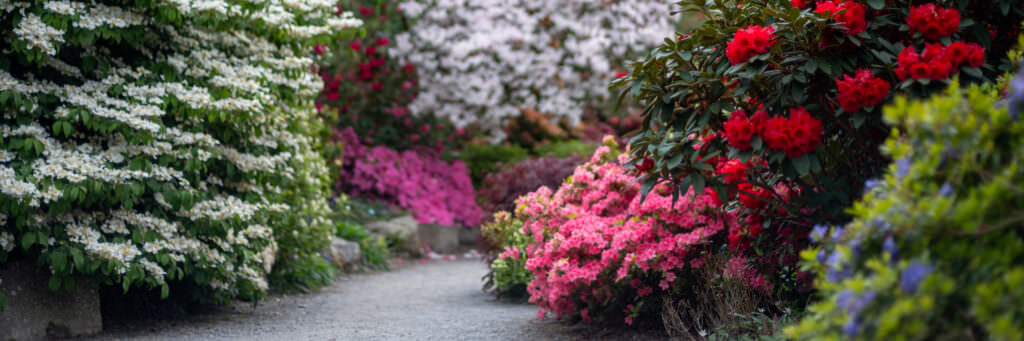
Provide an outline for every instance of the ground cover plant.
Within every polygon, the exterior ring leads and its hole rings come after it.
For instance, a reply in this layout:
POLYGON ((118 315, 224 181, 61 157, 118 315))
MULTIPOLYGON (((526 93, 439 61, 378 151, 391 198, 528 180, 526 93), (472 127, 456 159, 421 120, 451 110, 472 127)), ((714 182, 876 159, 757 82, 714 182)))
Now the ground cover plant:
POLYGON ((279 279, 308 270, 307 263, 326 264, 317 253, 330 238, 332 226, 323 217, 328 196, 325 163, 315 151, 319 126, 310 98, 320 90, 320 81, 310 72, 312 43, 337 39, 361 22, 349 14, 336 15, 333 4, 321 1, 211 2, 174 1, 101 3, 72 1, 4 2, 0 6, 0 29, 8 44, 0 56, 0 261, 26 260, 51 269, 50 289, 72 288, 74 276, 128 289, 134 287, 158 289, 166 296, 172 281, 188 281, 201 299, 258 298, 268 289, 266 274, 275 273, 279 279))

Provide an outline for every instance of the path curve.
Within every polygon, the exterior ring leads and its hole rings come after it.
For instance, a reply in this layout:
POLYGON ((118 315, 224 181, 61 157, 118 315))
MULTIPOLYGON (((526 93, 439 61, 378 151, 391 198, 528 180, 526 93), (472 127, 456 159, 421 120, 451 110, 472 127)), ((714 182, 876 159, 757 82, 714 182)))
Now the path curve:
POLYGON ((104 332, 90 340, 416 340, 655 340, 663 338, 661 331, 608 331, 581 324, 574 324, 554 319, 538 320, 536 306, 497 301, 481 291, 481 278, 486 272, 486 266, 477 259, 410 265, 394 271, 350 276, 314 294, 271 297, 254 309, 250 305, 238 304, 182 321, 167 321, 153 325, 121 328, 104 332))

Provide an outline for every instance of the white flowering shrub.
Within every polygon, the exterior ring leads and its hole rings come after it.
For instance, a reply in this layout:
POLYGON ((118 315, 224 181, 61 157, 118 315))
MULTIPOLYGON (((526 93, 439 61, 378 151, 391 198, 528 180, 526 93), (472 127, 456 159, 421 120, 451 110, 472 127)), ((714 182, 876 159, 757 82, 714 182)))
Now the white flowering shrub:
POLYGON ((51 289, 70 285, 73 273, 125 287, 159 288, 167 296, 170 281, 193 281, 207 298, 261 297, 276 256, 279 268, 288 261, 310 256, 329 239, 331 226, 326 220, 326 165, 315 149, 319 122, 312 107, 322 82, 310 71, 312 44, 352 34, 347 28, 362 24, 350 14, 336 15, 334 2, 322 0, 146 0, 138 1, 0 1, 0 31, 4 41, 0 55, 0 262, 15 258, 36 260, 52 269, 51 289))
POLYGON ((574 125, 580 121, 585 104, 599 102, 608 97, 607 85, 629 59, 659 44, 675 29, 670 14, 671 0, 628 0, 606 1, 574 0, 411 0, 401 3, 401 9, 415 21, 410 31, 396 36, 396 46, 390 53, 416 65, 420 78, 421 92, 409 108, 416 114, 433 114, 450 119, 459 126, 475 124, 497 136, 501 134, 499 127, 504 119, 520 114, 521 109, 528 108, 553 115, 574 125))

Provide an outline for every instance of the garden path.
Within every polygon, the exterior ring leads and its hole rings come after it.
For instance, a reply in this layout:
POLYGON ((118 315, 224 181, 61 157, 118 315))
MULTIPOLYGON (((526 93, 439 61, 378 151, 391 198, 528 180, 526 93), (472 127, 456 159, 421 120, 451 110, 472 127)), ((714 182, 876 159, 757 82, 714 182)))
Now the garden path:
POLYGON ((619 330, 609 331, 552 319, 538 320, 536 306, 502 302, 481 291, 481 278, 488 270, 480 260, 458 260, 445 262, 436 261, 405 266, 394 271, 349 276, 314 294, 271 297, 254 309, 251 305, 241 303, 181 320, 144 323, 145 327, 120 324, 90 339, 97 340, 390 340, 653 340, 664 338, 661 331, 640 332, 619 330))

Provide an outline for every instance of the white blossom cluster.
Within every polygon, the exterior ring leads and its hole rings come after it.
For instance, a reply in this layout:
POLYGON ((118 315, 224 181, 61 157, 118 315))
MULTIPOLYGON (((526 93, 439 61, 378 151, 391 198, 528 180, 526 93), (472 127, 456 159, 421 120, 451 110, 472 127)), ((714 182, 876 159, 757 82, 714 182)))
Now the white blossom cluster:
POLYGON ((0 68, 0 162, 0 224, 0 251, 10 252, 25 232, 24 222, 40 234, 35 248, 41 248, 43 260, 51 249, 75 247, 92 260, 109 262, 122 276, 143 273, 148 284, 161 284, 186 262, 210 275, 210 288, 232 291, 245 282, 262 291, 268 287, 266 277, 283 246, 275 239, 280 234, 303 234, 313 224, 325 225, 327 166, 314 149, 312 122, 319 123, 311 101, 323 84, 310 70, 313 62, 303 45, 316 38, 362 24, 348 12, 337 16, 333 0, 158 0, 152 5, 177 10, 185 23, 158 23, 152 8, 121 7, 89 1, 51 0, 32 2, 0 1, 0 28, 22 44, 0 49, 0 58, 18 61, 17 54, 44 54, 36 63, 0 68), (100 31, 141 29, 148 35, 133 44, 109 41, 100 31), (79 33, 96 30, 94 43, 81 47, 79 33), (286 217, 302 214, 293 227, 276 224, 286 217), (112 51, 136 46, 138 50, 125 58, 112 51), (6 211, 7 204, 20 205, 19 218, 6 211), (86 66, 83 57, 92 57, 105 63, 86 66), (282 33, 301 43, 282 41, 282 33), (203 25, 192 21, 203 15, 203 25))
POLYGON ((608 95, 607 85, 626 60, 660 44, 673 30, 669 0, 629 0, 607 1, 575 0, 550 1, 546 0, 408 0, 400 5, 406 14, 415 18, 415 23, 409 31, 396 37, 396 48, 388 50, 395 56, 416 65, 422 90, 410 107, 414 114, 430 113, 448 118, 460 126, 476 123, 498 135, 497 128, 505 118, 518 115, 526 107, 567 119, 570 124, 577 124, 584 111, 580 103, 603 101, 608 95))

